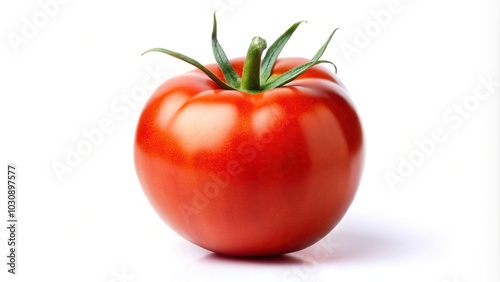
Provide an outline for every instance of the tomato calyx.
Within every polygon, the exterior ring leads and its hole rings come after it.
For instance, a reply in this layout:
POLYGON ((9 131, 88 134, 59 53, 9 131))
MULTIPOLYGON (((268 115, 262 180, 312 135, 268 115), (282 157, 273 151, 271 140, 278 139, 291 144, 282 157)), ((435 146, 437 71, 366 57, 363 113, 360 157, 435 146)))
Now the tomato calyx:
POLYGON ((213 18, 212 43, 212 48, 215 59, 222 72, 225 82, 199 62, 183 54, 163 48, 153 48, 142 53, 157 52, 163 53, 184 61, 192 65, 202 71, 222 89, 231 90, 235 90, 250 94, 257 94, 269 90, 283 86, 290 82, 315 65, 323 63, 328 63, 334 66, 335 72, 337 71, 335 64, 326 60, 320 60, 329 43, 338 28, 333 31, 311 60, 305 63, 295 67, 280 75, 272 75, 272 69, 280 53, 294 32, 303 21, 299 21, 295 23, 280 36, 268 49, 262 60, 262 55, 267 46, 267 44, 265 40, 257 36, 253 38, 247 53, 241 78, 237 73, 231 64, 217 38, 217 22, 215 12, 213 18))

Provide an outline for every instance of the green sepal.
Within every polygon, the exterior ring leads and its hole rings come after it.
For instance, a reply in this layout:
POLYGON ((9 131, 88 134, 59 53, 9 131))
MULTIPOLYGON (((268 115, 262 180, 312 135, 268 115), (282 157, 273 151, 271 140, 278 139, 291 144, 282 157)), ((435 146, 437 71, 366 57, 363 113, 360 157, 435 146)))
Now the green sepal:
POLYGON ((335 73, 338 71, 334 63, 326 60, 319 60, 323 54, 332 38, 335 33, 338 29, 335 29, 330 35, 327 40, 320 48, 312 59, 312 60, 308 62, 293 68, 290 70, 276 77, 272 77, 267 81, 264 84, 261 88, 263 91, 275 88, 280 87, 291 81, 315 65, 322 63, 328 63, 333 65, 335 69, 335 73))
POLYGON ((266 53, 262 62, 260 73, 260 81, 267 81, 271 75, 272 70, 275 63, 279 55, 286 44, 294 32, 300 24, 307 21, 300 21, 295 23, 288 29, 270 46, 266 53))
POLYGON ((333 36, 339 28, 336 28, 329 36, 327 40, 322 46, 311 60, 313 61, 318 60, 319 60, 321 56, 322 56, 333 36))
POLYGON ((223 49, 219 43, 217 39, 217 26, 216 15, 214 11, 213 20, 212 43, 212 47, 214 56, 217 63, 221 69, 224 76, 227 82, 231 87, 236 88, 240 87, 241 80, 240 78, 229 61, 223 49))
POLYGON ((317 60, 315 61, 310 61, 308 62, 293 68, 286 72, 281 75, 275 77, 271 77, 262 87, 262 91, 268 90, 280 87, 292 81, 296 78, 315 65, 322 63, 327 63, 331 64, 335 66, 332 62, 325 60, 317 60))
POLYGON ((192 65, 202 71, 208 76, 217 84, 222 88, 228 90, 237 90, 237 89, 227 84, 219 78, 199 62, 189 57, 184 55, 167 49, 161 48, 153 48, 144 52, 143 55, 150 52, 160 52, 172 56, 176 58, 184 61, 192 65))

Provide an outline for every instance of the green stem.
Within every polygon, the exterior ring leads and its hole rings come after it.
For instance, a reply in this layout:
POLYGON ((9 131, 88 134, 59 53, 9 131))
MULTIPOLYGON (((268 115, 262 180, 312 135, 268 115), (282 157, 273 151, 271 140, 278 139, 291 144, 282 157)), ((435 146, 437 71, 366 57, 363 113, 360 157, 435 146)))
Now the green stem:
POLYGON ((260 77, 260 71, 261 59, 263 51, 267 48, 267 44, 265 40, 257 36, 253 38, 249 48, 247 54, 243 69, 242 77, 241 81, 240 90, 247 92, 257 92, 261 90, 260 77))

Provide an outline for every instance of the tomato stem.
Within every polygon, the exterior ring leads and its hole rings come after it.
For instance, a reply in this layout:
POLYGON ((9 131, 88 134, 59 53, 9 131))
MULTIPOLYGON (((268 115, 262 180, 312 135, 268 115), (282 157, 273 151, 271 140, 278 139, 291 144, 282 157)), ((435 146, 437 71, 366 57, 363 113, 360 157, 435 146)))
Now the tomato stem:
POLYGON ((263 38, 256 36, 252 40, 248 50, 243 69, 240 88, 241 91, 253 93, 261 91, 260 76, 261 58, 264 51, 267 47, 267 43, 263 38))

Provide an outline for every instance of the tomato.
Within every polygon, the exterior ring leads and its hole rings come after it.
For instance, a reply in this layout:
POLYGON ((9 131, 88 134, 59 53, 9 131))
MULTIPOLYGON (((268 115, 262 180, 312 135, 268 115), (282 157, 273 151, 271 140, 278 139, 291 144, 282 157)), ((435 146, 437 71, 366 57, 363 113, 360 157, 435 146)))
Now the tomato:
MULTIPOLYGON (((318 241, 332 230, 346 212, 354 197, 361 177, 364 155, 363 135, 360 120, 346 89, 337 76, 323 66, 314 65, 283 86, 252 94, 236 89, 223 89, 203 71, 194 70, 166 81, 153 94, 145 106, 138 121, 134 148, 135 166, 140 183, 148 199, 161 218, 176 232, 196 245, 220 254, 239 256, 257 256, 281 254, 300 250, 318 241)), ((280 58, 274 62, 270 76, 274 78, 310 60, 300 58, 280 58)), ((238 76, 243 77, 246 57, 228 61, 238 76)), ((219 79, 225 81, 224 73, 216 63, 204 66, 219 79)))

